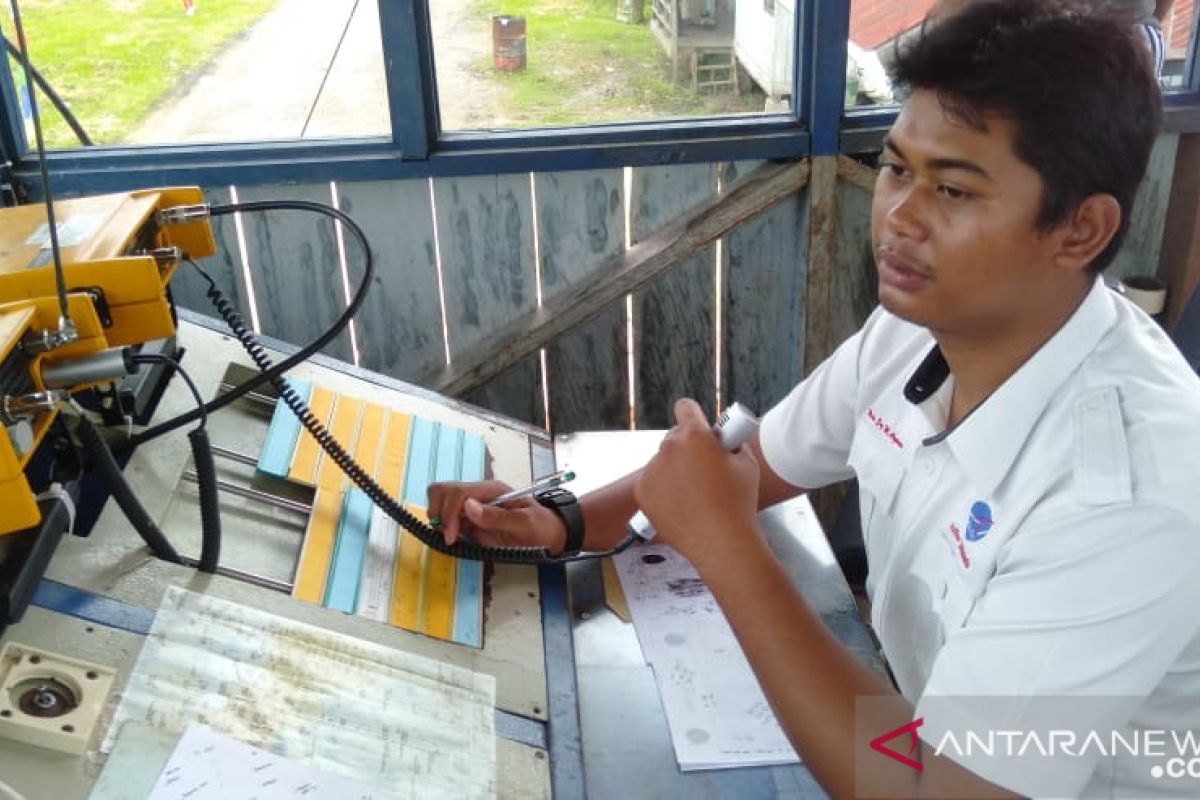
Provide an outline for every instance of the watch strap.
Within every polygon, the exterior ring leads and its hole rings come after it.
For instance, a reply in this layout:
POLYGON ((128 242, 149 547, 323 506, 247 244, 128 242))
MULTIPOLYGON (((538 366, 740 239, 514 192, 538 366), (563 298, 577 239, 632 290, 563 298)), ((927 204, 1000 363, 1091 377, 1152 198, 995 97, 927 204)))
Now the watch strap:
POLYGON ((535 494, 534 498, 542 506, 551 510, 563 521, 566 532, 565 546, 560 556, 573 556, 582 549, 584 537, 584 523, 582 511, 575 494, 558 486, 535 494))

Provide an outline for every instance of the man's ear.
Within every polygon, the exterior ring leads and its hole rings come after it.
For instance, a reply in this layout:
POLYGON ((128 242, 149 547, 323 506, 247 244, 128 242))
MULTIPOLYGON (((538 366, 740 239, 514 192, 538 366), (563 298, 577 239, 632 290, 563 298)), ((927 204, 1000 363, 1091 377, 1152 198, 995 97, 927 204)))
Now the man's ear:
POLYGON ((1119 229, 1121 222, 1121 208, 1116 199, 1108 194, 1094 194, 1084 199, 1071 216, 1059 229, 1059 245, 1055 258, 1056 265, 1069 270, 1084 271, 1107 247, 1119 229))

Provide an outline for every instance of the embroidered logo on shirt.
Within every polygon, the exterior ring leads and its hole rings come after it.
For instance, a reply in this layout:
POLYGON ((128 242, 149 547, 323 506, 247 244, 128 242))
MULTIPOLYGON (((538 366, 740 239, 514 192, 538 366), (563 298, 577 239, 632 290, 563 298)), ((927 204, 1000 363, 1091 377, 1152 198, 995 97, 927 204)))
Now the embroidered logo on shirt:
POLYGON ((966 549, 961 530, 956 523, 950 523, 950 531, 952 536, 959 556, 964 568, 970 569, 970 559, 966 549))
POLYGON ((866 412, 866 417, 874 426, 877 430, 881 433, 894 445, 900 449, 904 449, 904 444, 889 425, 885 422, 874 412, 872 408, 868 408, 866 412))
POLYGON ((976 543, 983 540, 994 524, 991 507, 985 502, 977 500, 971 507, 968 516, 965 533, 956 523, 950 523, 949 529, 957 553, 964 568, 969 569, 972 564, 966 546, 967 542, 976 543))
POLYGON ((992 510, 986 502, 978 501, 971 506, 965 534, 966 541, 975 542, 982 540, 993 526, 992 510))

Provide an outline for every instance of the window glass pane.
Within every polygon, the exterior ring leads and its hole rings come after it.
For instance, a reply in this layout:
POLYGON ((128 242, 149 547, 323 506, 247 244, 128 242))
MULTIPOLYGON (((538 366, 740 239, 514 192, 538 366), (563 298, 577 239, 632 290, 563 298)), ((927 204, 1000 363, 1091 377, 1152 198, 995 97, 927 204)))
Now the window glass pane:
POLYGON ((784 109, 790 99, 796 0, 430 0, 442 130, 475 130, 753 114, 784 109))
POLYGON ((846 75, 846 107, 895 104, 886 69, 888 53, 898 37, 917 28, 928 13, 936 4, 936 0, 851 0, 851 12, 846 75))
POLYGON ((1192 33, 1195 29, 1200 11, 1196 0, 1174 0, 1169 12, 1164 18, 1162 24, 1165 46, 1165 61, 1161 79, 1162 86, 1168 90, 1180 90, 1186 88, 1186 78, 1183 73, 1186 66, 1188 50, 1193 39, 1192 33))
MULTIPOLYGON (((884 67, 897 39, 915 30, 938 0, 851 0, 850 39, 848 46, 846 107, 894 103, 884 67)), ((1123 8, 1140 19, 1140 25, 1147 35, 1148 44, 1161 33, 1165 58, 1160 78, 1163 88, 1168 91, 1186 88, 1183 73, 1197 15, 1196 0, 1091 0, 1099 8, 1123 8)), ((954 0, 957 5, 970 0, 954 0)))
MULTIPOLYGON (((372 0, 21 0, 20 7, 32 61, 95 144, 158 144, 385 135, 390 133, 376 2, 372 0)), ((39 92, 39 106, 49 147, 75 147, 79 142, 47 97, 39 92)), ((0 24, 10 41, 14 30, 7 3, 0 24)), ((10 58, 15 80, 23 84, 20 67, 10 58)))

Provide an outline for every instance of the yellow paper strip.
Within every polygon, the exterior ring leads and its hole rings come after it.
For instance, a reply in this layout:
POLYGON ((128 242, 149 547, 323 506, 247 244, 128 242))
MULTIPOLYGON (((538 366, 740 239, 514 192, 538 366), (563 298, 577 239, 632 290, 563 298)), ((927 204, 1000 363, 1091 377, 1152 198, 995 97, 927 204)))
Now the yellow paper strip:
POLYGON ((339 489, 318 489, 315 494, 313 506, 303 544, 293 586, 293 596, 303 601, 320 604, 323 597, 343 501, 343 492, 339 489))
POLYGON ((395 411, 389 411, 387 415, 387 430, 383 448, 378 457, 378 483, 391 495, 398 498, 402 496, 404 475, 412 420, 410 415, 395 411))
MULTIPOLYGON (((290 480, 307 485, 315 485, 315 475, 321 448, 314 438, 306 430, 302 430, 296 446, 288 476, 290 480)), ((311 412, 322 424, 327 424, 335 401, 335 395, 327 389, 315 385, 308 404, 311 412)))
POLYGON ((378 469, 379 455, 385 441, 382 433, 385 420, 385 408, 369 403, 364 403, 354 453, 355 460, 374 478, 378 478, 379 473, 378 469))
POLYGON ((456 586, 456 559, 428 548, 425 563, 424 598, 422 613, 422 631, 432 636, 443 639, 450 639, 452 635, 456 586))
MULTIPOLYGON (((391 625, 419 632, 422 618, 423 595, 422 588, 425 558, 428 548, 414 536, 402 531, 400 535, 399 554, 396 560, 395 578, 393 584, 391 612, 389 618, 391 625)), ((406 509, 424 522, 428 522, 425 509, 409 505, 406 509)))
MULTIPOLYGON (((357 427, 363 404, 362 400, 339 394, 336 399, 334 408, 328 428, 334 439, 342 444, 343 448, 353 453, 355 449, 357 427)), ((347 481, 341 469, 327 453, 322 452, 318 469, 316 482, 319 488, 341 488, 347 481)))

